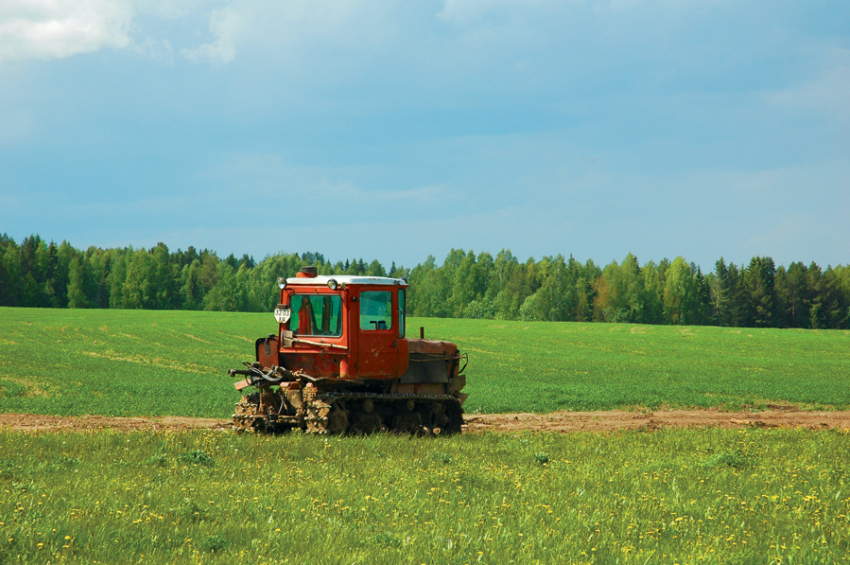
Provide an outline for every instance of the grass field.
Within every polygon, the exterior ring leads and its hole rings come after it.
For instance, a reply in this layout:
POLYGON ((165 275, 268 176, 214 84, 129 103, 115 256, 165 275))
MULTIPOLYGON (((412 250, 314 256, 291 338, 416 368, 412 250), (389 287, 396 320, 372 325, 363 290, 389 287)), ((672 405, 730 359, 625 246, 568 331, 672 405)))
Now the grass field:
MULTIPOLYGON (((455 341, 469 356, 466 412, 502 412, 570 410, 601 410, 632 407, 688 407, 763 408, 770 404, 790 403, 805 408, 850 409, 850 331, 836 331, 735 329, 707 327, 640 326, 620 324, 543 323, 434 319, 410 319, 408 325, 413 336, 425 325, 427 338, 455 341)), ((254 339, 276 331, 272 314, 110 310, 0 309, 0 411, 71 415, 168 415, 228 417, 238 397, 224 371, 241 366, 242 360, 252 360, 254 339)))
MULTIPOLYGON (((275 438, 222 432, 161 432, 27 433, 0 431, 0 564, 95 563, 193 564, 372 563, 432 564, 491 563, 734 563, 739 564, 850 563, 850 436, 847 431, 708 429, 600 434, 489 434, 414 440, 381 434, 363 438, 322 438, 295 433, 275 438)), ((841 410, 850 407, 850 332, 770 330, 412 319, 411 334, 424 324, 427 338, 454 341, 469 354, 467 412, 494 412, 676 407, 762 408, 774 403, 841 410)), ((238 396, 224 370, 251 358, 254 339, 275 330, 271 315, 182 312, 0 309, 0 411, 58 414, 229 416, 238 396)))
POLYGON ((780 430, 678 430, 612 434, 496 434, 415 440, 380 434, 364 438, 323 438, 298 434, 270 437, 214 432, 141 434, 119 432, 31 434, 0 432, 0 563, 161 563, 280 564, 285 563, 362 564, 565 563, 754 563, 847 563, 850 559, 850 456, 847 433, 780 430))

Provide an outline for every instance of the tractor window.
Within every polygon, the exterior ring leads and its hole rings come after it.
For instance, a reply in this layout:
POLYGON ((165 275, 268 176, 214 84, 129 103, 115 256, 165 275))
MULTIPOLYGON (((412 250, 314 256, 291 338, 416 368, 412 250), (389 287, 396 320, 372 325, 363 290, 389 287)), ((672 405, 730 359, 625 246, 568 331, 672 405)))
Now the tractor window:
POLYGON ((406 304, 405 303, 405 290, 401 288, 398 292, 399 314, 399 337, 404 338, 405 336, 406 304))
POLYGON ((291 318, 289 322, 290 329, 303 336, 341 336, 342 320, 341 309, 342 301, 340 295, 318 294, 303 295, 295 294, 290 297, 291 318))
POLYGON ((361 330, 387 330, 393 328, 392 305, 392 293, 388 291, 365 291, 360 293, 360 326, 361 330))

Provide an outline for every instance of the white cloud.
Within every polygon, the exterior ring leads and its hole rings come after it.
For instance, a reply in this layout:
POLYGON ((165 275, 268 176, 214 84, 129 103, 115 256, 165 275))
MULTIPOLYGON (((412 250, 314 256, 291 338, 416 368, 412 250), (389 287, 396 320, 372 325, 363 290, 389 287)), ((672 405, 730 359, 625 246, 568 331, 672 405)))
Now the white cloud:
POLYGON ((213 10, 210 16, 210 30, 216 38, 213 42, 205 44, 193 49, 183 49, 181 52, 186 59, 195 62, 219 62, 226 63, 231 61, 235 58, 237 41, 247 29, 248 19, 245 15, 228 8, 221 10, 213 10))
POLYGON ((154 60, 162 60, 171 61, 173 50, 171 44, 168 40, 155 40, 151 38, 147 38, 133 45, 133 50, 142 56, 154 60))
POLYGON ((261 36, 255 39, 274 44, 279 42, 288 45, 317 42, 339 45, 349 48, 357 48, 365 44, 372 44, 380 38, 391 32, 394 27, 393 15, 395 11, 389 2, 367 2, 360 0, 295 0, 285 3, 274 2, 270 3, 260 0, 252 3, 246 9, 257 24, 256 30, 261 36))
POLYGON ((0 5, 0 62, 34 58, 40 59, 64 58, 80 53, 89 53, 106 46, 120 48, 127 46, 130 41, 128 29, 135 12, 132 3, 128 0, 4 0, 0 5))
POLYGON ((200 9, 203 5, 211 2, 211 0, 134 0, 134 4, 139 14, 146 14, 166 19, 176 19, 190 14, 200 9))
POLYGON ((385 46, 398 38, 399 19, 411 14, 390 1, 367 2, 362 0, 291 0, 285 3, 274 0, 242 0, 211 12, 209 26, 215 40, 193 48, 184 49, 182 53, 188 60, 199 62, 230 62, 243 47, 255 48, 265 58, 277 59, 292 64, 312 56, 323 57, 323 64, 329 64, 326 53, 333 50, 335 59, 385 46))

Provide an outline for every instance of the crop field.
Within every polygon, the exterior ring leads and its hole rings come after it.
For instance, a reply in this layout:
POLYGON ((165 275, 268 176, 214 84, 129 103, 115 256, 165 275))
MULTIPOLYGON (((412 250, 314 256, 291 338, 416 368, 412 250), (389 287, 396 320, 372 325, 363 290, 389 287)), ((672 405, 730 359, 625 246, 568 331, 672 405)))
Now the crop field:
MULTIPOLYGON (((280 564, 285 563, 469 563, 850 563, 850 437, 847 430, 744 429, 668 429, 589 434, 489 433, 415 440, 383 434, 362 438, 324 438, 295 433, 272 438, 223 432, 0 432, 0 563, 280 564)), ((830 410, 850 408, 850 332, 411 319, 408 325, 413 335, 424 325, 427 338, 454 341, 469 354, 467 412, 488 412, 704 407, 758 409, 777 404, 830 410)), ((274 331, 272 315, 166 311, 0 309, 0 412, 67 415, 229 417, 238 395, 224 371, 252 358, 254 339, 274 331)))
POLYGON ((847 431, 684 429, 610 434, 494 434, 415 440, 380 434, 363 438, 324 438, 297 433, 270 438, 219 432, 169 433, 117 432, 30 434, 0 431, 0 564, 88 563, 352 564, 575 563, 734 563, 738 564, 843 563, 850 561, 850 460, 847 431))
MULTIPOLYGON (((455 341, 469 356, 466 412, 474 413, 676 407, 720 407, 732 410, 764 408, 774 404, 791 404, 801 408, 850 409, 850 331, 828 331, 698 327, 644 326, 621 324, 543 323, 412 318, 408 322, 410 336, 418 337, 418 327, 425 326, 426 338, 455 341)), ((121 310, 65 310, 0 308, 0 411, 67 415, 164 416, 229 417, 238 395, 225 371, 253 358, 253 340, 276 331, 272 314, 121 310)))

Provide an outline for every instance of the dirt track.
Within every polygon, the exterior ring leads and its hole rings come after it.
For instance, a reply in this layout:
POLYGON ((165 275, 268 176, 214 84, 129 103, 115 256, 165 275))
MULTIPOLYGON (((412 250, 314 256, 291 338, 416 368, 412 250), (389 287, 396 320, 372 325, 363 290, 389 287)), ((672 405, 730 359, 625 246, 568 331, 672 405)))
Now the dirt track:
MULTIPOLYGON (((577 431, 598 432, 631 429, 653 430, 668 427, 802 427, 812 429, 850 429, 850 412, 823 412, 798 411, 789 409, 760 412, 723 412, 715 410, 699 410, 695 411, 669 410, 650 412, 605 411, 601 412, 557 412, 549 414, 510 414, 466 415, 464 431, 470 433, 532 431, 568 433, 577 431)), ((91 431, 103 429, 113 429, 123 431, 178 431, 204 429, 211 430, 230 430, 230 421, 217 419, 174 417, 149 418, 141 417, 124 418, 97 416, 69 417, 22 414, 0 414, 0 429, 16 431, 91 431)))
POLYGON ((9 413, 0 415, 0 429, 18 431, 92 431, 106 429, 111 429, 123 431, 180 431, 198 429, 209 429, 213 430, 230 429, 230 420, 178 417, 111 417, 90 415, 77 417, 9 413))
POLYGON ((850 412, 819 412, 788 410, 774 410, 762 412, 724 412, 716 410, 665 410, 650 412, 608 411, 598 412, 557 412, 549 414, 522 414, 466 415, 466 429, 472 433, 485 431, 508 432, 527 430, 562 433, 579 431, 598 432, 631 429, 651 430, 672 427, 700 428, 705 427, 779 427, 821 429, 835 428, 850 429, 850 412))

